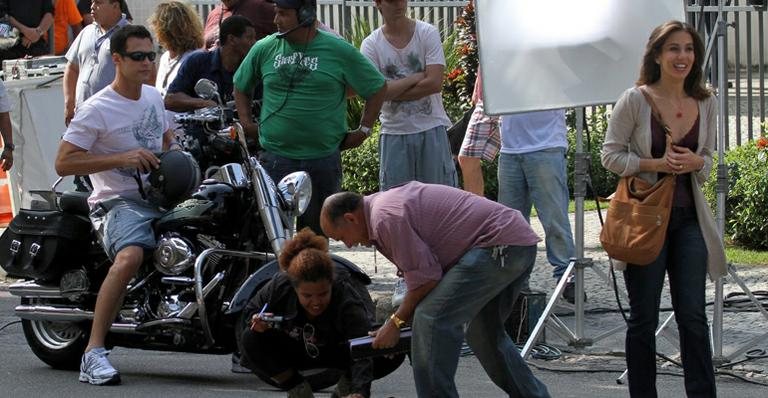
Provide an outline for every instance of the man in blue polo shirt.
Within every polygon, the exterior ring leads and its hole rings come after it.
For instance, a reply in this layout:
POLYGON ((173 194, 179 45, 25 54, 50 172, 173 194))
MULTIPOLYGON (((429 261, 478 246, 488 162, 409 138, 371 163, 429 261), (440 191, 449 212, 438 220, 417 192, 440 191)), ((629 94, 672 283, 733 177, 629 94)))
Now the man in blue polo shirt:
POLYGON ((256 34, 253 24, 246 17, 235 15, 225 19, 221 24, 220 33, 220 46, 211 51, 199 51, 189 55, 180 67, 176 77, 169 87, 165 99, 165 105, 166 109, 177 112, 184 112, 215 105, 214 101, 202 99, 195 94, 194 87, 197 81, 202 78, 210 79, 218 85, 219 94, 224 102, 233 100, 233 75, 254 43, 256 34))

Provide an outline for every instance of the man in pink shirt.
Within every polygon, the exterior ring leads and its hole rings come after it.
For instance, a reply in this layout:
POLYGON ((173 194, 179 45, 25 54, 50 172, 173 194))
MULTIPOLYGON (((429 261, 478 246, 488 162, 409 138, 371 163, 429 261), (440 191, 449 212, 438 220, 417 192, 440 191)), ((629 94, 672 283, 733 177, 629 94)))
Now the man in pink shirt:
POLYGON ((508 318, 523 282, 527 279, 534 265, 538 237, 518 211, 464 191, 446 186, 412 182, 369 196, 348 192, 334 194, 325 200, 321 215, 321 226, 327 237, 344 242, 349 247, 357 245, 374 246, 404 274, 407 292, 400 307, 377 332, 373 343, 374 349, 395 346, 399 338, 399 331, 407 321, 411 321, 413 330, 411 352, 416 389, 419 397, 458 397, 454 380, 466 323, 466 339, 493 382, 512 397, 549 397, 547 389, 531 372, 504 329, 504 321, 508 318))

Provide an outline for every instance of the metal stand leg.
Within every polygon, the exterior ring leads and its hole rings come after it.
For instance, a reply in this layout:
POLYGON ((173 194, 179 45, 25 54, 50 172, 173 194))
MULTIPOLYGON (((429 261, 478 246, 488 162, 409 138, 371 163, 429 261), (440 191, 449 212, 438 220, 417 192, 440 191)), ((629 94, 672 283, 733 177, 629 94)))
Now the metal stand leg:
MULTIPOLYGON (((576 258, 571 259, 565 272, 560 279, 543 312, 527 341, 521 353, 524 358, 529 355, 534 344, 548 320, 551 320, 550 328, 557 334, 567 340, 569 345, 580 348, 592 345, 597 340, 585 338, 584 325, 584 269, 589 268, 595 270, 602 279, 610 286, 610 281, 605 274, 594 268, 591 258, 584 258, 584 201, 588 179, 589 155, 583 151, 582 140, 584 109, 580 108, 576 112, 576 139, 574 176, 575 217, 574 238, 576 258), (575 332, 571 331, 552 311, 557 300, 561 297, 567 280, 575 271, 575 332)), ((604 338, 620 330, 620 328, 600 336, 604 338)))

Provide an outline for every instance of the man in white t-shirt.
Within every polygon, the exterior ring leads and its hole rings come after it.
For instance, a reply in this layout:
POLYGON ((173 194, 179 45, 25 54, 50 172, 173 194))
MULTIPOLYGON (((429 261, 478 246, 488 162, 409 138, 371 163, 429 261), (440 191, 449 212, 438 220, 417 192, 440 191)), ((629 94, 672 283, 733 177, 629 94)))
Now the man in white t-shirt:
POLYGON ((58 175, 90 174, 94 187, 88 200, 91 210, 91 220, 102 239, 105 251, 114 261, 98 293, 89 341, 82 359, 79 381, 99 385, 120 383, 120 375, 105 357, 109 352, 104 349, 104 339, 118 309, 127 285, 142 264, 145 249, 152 249, 156 244, 151 224, 153 220, 161 215, 159 210, 142 198, 140 181, 146 184, 148 172, 159 167, 160 162, 155 153, 177 146, 165 115, 162 97, 154 87, 143 84, 152 73, 155 54, 150 33, 144 26, 127 25, 113 32, 110 38, 110 51, 117 71, 113 82, 84 102, 69 125, 60 145, 55 165, 58 175))
POLYGON ((414 180, 422 182, 457 186, 457 177, 446 129, 451 124, 443 106, 441 95, 445 59, 438 30, 430 24, 406 17, 407 0, 376 0, 375 3, 385 23, 363 40, 361 50, 385 76, 387 80, 386 101, 381 110, 380 163, 380 190, 386 190, 393 186, 414 180))
MULTIPOLYGON (((506 206, 520 211, 529 222, 532 205, 536 207, 538 217, 544 229, 547 258, 553 268, 553 276, 557 281, 561 278, 575 252, 573 238, 568 214, 569 194, 567 176, 567 152, 568 144, 565 111, 561 109, 522 113, 502 116, 500 129, 501 147, 498 168, 498 201, 506 206)), ((562 296, 572 304, 575 299, 575 281, 570 277, 562 296)))

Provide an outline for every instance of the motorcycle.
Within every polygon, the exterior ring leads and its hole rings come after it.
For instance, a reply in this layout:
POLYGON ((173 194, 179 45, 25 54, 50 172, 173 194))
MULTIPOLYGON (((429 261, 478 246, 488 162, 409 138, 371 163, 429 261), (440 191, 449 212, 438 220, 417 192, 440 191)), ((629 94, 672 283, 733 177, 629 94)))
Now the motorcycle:
MULTIPOLYGON (((158 243, 127 288, 124 301, 107 337, 107 345, 156 350, 217 354, 236 353, 240 336, 247 323, 242 312, 248 301, 278 270, 277 259, 285 242, 295 231, 295 218, 304 212, 311 196, 311 182, 306 172, 291 173, 275 184, 249 150, 242 127, 226 111, 224 105, 198 113, 198 121, 206 125, 207 138, 225 138, 232 141, 227 154, 231 163, 209 166, 207 177, 190 198, 170 208, 154 225, 158 243)), ((22 209, 0 239, 0 264, 10 276, 23 279, 9 286, 9 293, 22 299, 14 314, 21 319, 26 340, 36 357, 54 368, 77 370, 89 335, 97 294, 111 264, 88 218, 87 192, 55 192, 59 179, 49 192, 42 193, 37 209, 22 209)), ((327 369, 309 378, 315 389, 334 385, 340 374, 327 369)), ((371 280, 355 264, 333 255, 336 265, 345 267, 367 284, 371 280)), ((211 97, 217 88, 211 82, 200 81, 198 94, 211 97)), ((172 174, 159 179, 178 178, 172 174)))

